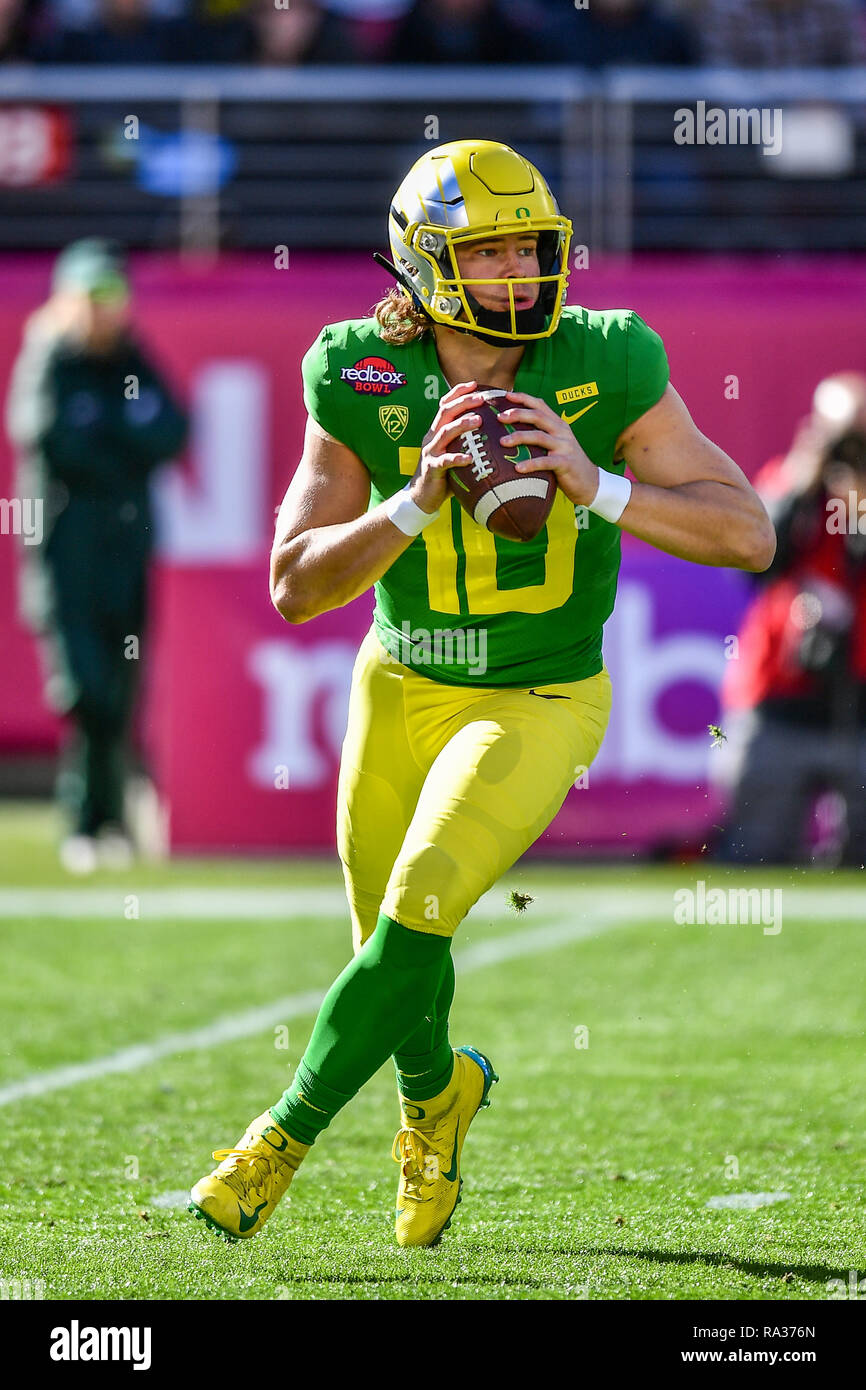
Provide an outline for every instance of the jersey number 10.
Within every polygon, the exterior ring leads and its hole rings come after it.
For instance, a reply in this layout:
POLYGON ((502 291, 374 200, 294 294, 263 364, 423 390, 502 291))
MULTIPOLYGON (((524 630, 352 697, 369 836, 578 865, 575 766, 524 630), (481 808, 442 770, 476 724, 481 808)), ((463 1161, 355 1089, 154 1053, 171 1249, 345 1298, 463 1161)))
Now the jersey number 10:
MULTIPOLYGON (((546 525, 548 544, 544 559, 545 575, 544 582, 502 590, 497 587, 497 556, 494 535, 485 528, 478 525, 460 508, 463 547, 465 554, 465 583, 469 614, 478 616, 511 611, 538 614, 561 607, 572 594, 575 547, 578 535, 574 505, 558 490, 546 525)), ((427 579, 429 607, 435 612, 460 614, 460 604, 457 586, 458 556, 452 533, 452 507, 443 507, 438 518, 420 533, 427 551, 427 579)), ((418 463, 421 449, 401 447, 399 453, 401 475, 413 476, 418 463)))

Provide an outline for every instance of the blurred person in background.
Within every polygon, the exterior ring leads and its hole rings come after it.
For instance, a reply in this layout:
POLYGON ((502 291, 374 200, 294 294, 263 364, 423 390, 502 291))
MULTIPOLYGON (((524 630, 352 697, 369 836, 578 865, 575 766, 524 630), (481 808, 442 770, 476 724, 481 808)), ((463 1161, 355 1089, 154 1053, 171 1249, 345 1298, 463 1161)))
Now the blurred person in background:
POLYGON ((866 22, 860 0, 705 0, 698 14, 701 62, 708 65, 755 68, 826 67, 861 64, 866 60, 866 22))
POLYGON ((517 64, 533 60, 532 32, 513 21, 506 0, 416 0, 396 32, 390 56, 396 62, 406 64, 483 64, 504 63, 517 64))
POLYGON ((343 29, 357 54, 356 63, 387 63, 399 21, 410 9, 413 0, 319 0, 325 13, 328 28, 343 29))
MULTIPOLYGON (((91 27, 99 22, 101 5, 101 0, 41 0, 41 11, 52 28, 81 29, 91 27)), ((188 11, 190 0, 149 0, 149 10, 151 14, 163 17, 172 18, 180 17, 188 11)))
POLYGON ((0 0, 0 61, 28 60, 30 55, 30 38, 36 7, 27 0, 0 0))
POLYGON ((278 65, 362 63, 367 61, 363 32, 365 20, 330 14, 318 0, 293 0, 287 9, 276 8, 273 0, 256 0, 249 16, 253 32, 252 60, 267 65, 278 65))
POLYGON ((866 376, 846 372, 824 379, 815 391, 812 414, 801 426, 787 455, 765 465, 754 482, 777 529, 777 552, 772 566, 755 580, 761 586, 746 612, 739 635, 738 659, 730 661, 722 691, 722 728, 727 740, 714 766, 720 784, 731 794, 731 806, 718 857, 739 862, 798 863, 808 857, 805 839, 807 816, 816 791, 832 790, 844 799, 847 823, 839 853, 842 863, 862 866, 866 860, 866 376))
POLYGON ((284 8, 279 8, 273 0, 254 0, 250 15, 255 37, 253 59, 269 65, 318 64, 336 65, 341 64, 376 65, 388 60, 400 18, 408 6, 409 0, 326 0, 293 0, 284 8))
POLYGON ((277 10, 272 0, 257 0, 250 13, 254 36, 254 57, 261 63, 288 66, 316 60, 314 56, 323 33, 325 13, 317 0, 296 0, 288 10, 277 10))
POLYGON ((51 63, 102 64, 165 63, 191 60, 195 49, 195 24, 184 16, 168 17, 155 10, 152 0, 100 0, 97 12, 89 23, 72 27, 57 22, 36 48, 34 55, 39 61, 51 63))
POLYGON ((548 59, 554 62, 576 64, 593 70, 616 65, 684 65, 697 63, 698 46, 693 28, 687 23, 648 0, 591 0, 587 8, 578 10, 571 5, 554 5, 552 12, 552 23, 548 35, 548 59))
POLYGON ((69 245, 56 261, 50 298, 27 322, 7 401, 7 429, 19 455, 19 495, 43 500, 42 542, 25 548, 21 568, 22 616, 39 636, 47 672, 46 695, 51 706, 71 718, 74 732, 63 758, 56 788, 70 827, 61 847, 61 861, 70 872, 90 872, 100 863, 121 866, 132 857, 124 822, 126 752, 146 621, 146 584, 153 534, 148 483, 153 469, 182 450, 187 436, 187 419, 135 337, 130 322, 130 291, 122 256, 112 243, 92 238, 69 245))

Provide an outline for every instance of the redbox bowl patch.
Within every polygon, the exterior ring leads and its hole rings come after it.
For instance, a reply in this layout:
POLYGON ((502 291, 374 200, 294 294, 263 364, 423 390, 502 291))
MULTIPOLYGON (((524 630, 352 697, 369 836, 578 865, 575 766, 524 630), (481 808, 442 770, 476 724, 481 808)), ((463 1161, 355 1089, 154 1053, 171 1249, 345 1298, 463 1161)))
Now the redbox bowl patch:
POLYGON ((406 384, 407 378, 404 373, 397 371, 393 363, 383 358, 370 356, 360 360, 351 367, 342 368, 340 374, 341 380, 349 383, 356 392, 379 395, 386 395, 406 384))

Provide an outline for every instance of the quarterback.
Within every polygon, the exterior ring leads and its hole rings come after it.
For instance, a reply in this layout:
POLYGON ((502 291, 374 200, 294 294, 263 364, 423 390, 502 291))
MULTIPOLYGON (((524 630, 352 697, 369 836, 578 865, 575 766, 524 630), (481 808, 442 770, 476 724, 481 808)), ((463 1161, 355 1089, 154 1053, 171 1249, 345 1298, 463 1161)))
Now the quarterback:
POLYGON ((395 285, 370 316, 325 326, 302 363, 308 421, 303 454, 280 509, 271 559, 271 599, 287 622, 303 623, 375 587, 375 620, 357 656, 339 779, 338 840, 353 930, 354 956, 327 993, 291 1086, 192 1189, 190 1209, 231 1238, 259 1232, 322 1131, 390 1056, 395 1062, 401 1119, 392 1154, 399 1164, 395 1239, 403 1246, 431 1246, 441 1237, 460 1199, 462 1154, 468 1128, 498 1079, 487 1056, 475 1046, 452 1048, 447 1023, 454 992, 451 940, 469 910, 555 818, 578 771, 591 765, 607 729, 612 689, 602 656, 602 629, 614 606, 622 528, 674 555, 702 564, 763 572, 774 558, 775 534, 762 504, 737 465, 698 430, 669 378, 662 340, 633 311, 565 307, 571 228, 538 170, 509 146, 465 139, 430 150, 414 165, 394 197, 388 219, 395 285), (546 524, 533 541, 515 541, 493 533, 457 505, 451 488, 472 459, 460 441, 479 422, 480 387, 507 390, 508 443, 535 451, 516 471, 553 470, 558 487, 546 524))

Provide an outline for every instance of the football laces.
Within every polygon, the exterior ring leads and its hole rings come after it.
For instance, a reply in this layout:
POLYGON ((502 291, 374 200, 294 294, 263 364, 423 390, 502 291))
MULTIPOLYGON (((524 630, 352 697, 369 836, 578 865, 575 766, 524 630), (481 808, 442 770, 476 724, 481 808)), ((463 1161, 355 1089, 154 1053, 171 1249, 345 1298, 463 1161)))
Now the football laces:
POLYGON ((486 453, 485 442, 488 436, 477 430, 472 430, 463 435, 467 449, 473 461, 471 468, 472 475, 478 481, 494 474, 495 470, 486 453))

